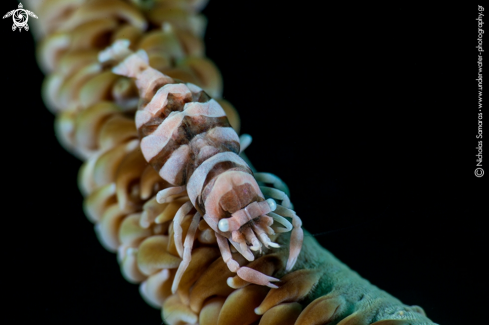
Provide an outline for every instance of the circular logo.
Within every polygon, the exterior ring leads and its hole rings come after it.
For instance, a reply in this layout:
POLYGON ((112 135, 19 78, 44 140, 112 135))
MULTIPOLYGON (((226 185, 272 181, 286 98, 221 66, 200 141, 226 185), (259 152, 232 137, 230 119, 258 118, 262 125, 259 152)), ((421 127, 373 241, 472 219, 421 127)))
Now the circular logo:
POLYGON ((476 168, 474 172, 475 176, 479 178, 483 176, 484 174, 484 170, 481 168, 476 168))
POLYGON ((32 12, 23 8, 23 4, 19 3, 18 8, 10 11, 2 17, 4 19, 12 16, 13 20, 12 31, 19 30, 19 33, 23 28, 27 31, 29 30, 28 21, 29 16, 30 16, 37 19, 38 17, 32 12))
POLYGON ((27 24, 28 18, 28 16, 24 9, 17 9, 15 13, 13 15, 14 24, 19 27, 23 27, 27 24))

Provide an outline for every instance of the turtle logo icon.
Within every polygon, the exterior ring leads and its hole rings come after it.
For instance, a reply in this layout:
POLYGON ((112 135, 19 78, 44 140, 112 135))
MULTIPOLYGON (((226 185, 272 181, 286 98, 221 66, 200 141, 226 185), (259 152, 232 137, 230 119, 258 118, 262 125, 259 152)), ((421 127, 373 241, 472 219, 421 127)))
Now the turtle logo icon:
POLYGON ((29 26, 27 24, 28 20, 28 16, 30 16, 37 19, 38 17, 32 12, 28 10, 23 9, 23 5, 19 2, 18 9, 10 11, 2 17, 5 18, 12 16, 14 24, 12 26, 12 30, 15 31, 18 27, 19 33, 23 28, 27 31, 29 30, 29 26))

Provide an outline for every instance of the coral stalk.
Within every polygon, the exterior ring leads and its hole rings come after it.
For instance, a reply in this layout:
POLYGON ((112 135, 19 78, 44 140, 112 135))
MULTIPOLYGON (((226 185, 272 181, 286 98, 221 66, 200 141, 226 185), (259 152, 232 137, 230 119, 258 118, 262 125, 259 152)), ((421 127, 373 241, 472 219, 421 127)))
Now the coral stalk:
MULTIPOLYGON (((107 64, 98 61, 98 52, 118 40, 129 39, 133 51, 142 49, 147 52, 150 65, 172 77, 197 84, 214 97, 220 97, 221 83, 219 73, 213 64, 203 56, 202 36, 204 20, 197 12, 202 5, 199 1, 154 1, 150 11, 142 2, 114 0, 108 1, 56 1, 44 0, 32 7, 41 16, 51 14, 51 19, 41 21, 38 61, 48 75, 43 90, 46 105, 57 114, 57 134, 62 144, 85 162, 80 172, 79 185, 85 197, 85 210, 88 218, 95 223, 95 230, 101 242, 109 251, 116 252, 123 276, 132 283, 140 283, 140 293, 151 306, 162 309, 162 318, 169 324, 342 324, 374 324, 378 325, 433 324, 418 306, 409 307, 361 278, 335 258, 306 233, 303 248, 291 271, 287 261, 290 235, 281 233, 264 219, 261 229, 279 244, 282 248, 265 250, 263 255, 248 263, 242 255, 232 250, 232 259, 244 266, 280 280, 275 289, 249 283, 230 271, 220 255, 214 229, 204 222, 196 223, 196 212, 181 214, 178 227, 173 221, 178 210, 190 201, 186 192, 171 192, 172 200, 160 201, 155 193, 170 187, 145 160, 139 149, 139 141, 134 121, 135 108, 139 99, 135 85, 130 79, 114 75, 107 64), (194 245, 185 273, 179 274, 177 270, 182 262, 182 245, 194 245), (184 244, 174 238, 185 238, 188 232, 195 233, 195 240, 184 244), (178 276, 178 288, 172 285, 178 276)), ((239 130, 239 120, 232 106, 221 99, 221 103, 234 128, 239 130)), ((278 188, 283 187, 279 179, 274 185, 278 188)))

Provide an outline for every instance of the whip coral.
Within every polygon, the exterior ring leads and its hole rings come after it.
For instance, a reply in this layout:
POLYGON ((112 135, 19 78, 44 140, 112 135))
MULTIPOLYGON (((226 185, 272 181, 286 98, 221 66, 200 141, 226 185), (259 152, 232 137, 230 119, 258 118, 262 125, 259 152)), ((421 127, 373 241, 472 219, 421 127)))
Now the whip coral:
MULTIPOLYGON (((416 324, 433 324, 418 306, 409 307, 361 278, 324 249, 306 232, 302 249, 295 263, 288 264, 291 235, 281 234, 274 239, 280 248, 267 250, 254 261, 249 262, 238 252, 229 253, 238 264, 280 280, 273 288, 252 284, 231 272, 221 256, 215 228, 199 218, 198 213, 180 215, 178 224, 174 222, 175 214, 190 201, 185 191, 171 192, 171 200, 158 200, 157 193, 172 187, 145 160, 140 148, 141 143, 134 123, 136 106, 140 99, 132 80, 112 73, 111 66, 98 60, 100 51, 119 40, 128 40, 132 51, 145 50, 149 65, 173 78, 198 85, 212 97, 220 97, 222 87, 219 73, 212 62, 204 57, 202 39, 204 20, 197 12, 204 3, 196 1, 155 1, 152 8, 137 1, 47 1, 37 3, 38 16, 53 15, 46 23, 41 22, 38 61, 48 75, 43 86, 43 95, 47 106, 57 114, 56 135, 65 147, 84 161, 79 177, 79 186, 85 197, 84 207, 87 217, 94 223, 97 235, 106 249, 116 253, 123 275, 129 282, 138 283, 142 297, 153 307, 162 309, 162 319, 169 324, 365 324, 387 325, 416 324), (184 246, 193 248, 184 273, 177 273, 182 261, 182 244, 174 238, 186 238, 184 246), (173 286, 176 276, 180 281, 178 287, 173 286)), ((239 131, 239 119, 232 105, 221 98, 220 103, 230 120, 230 125, 239 131)), ((261 182, 284 188, 280 181, 265 179, 261 182)))

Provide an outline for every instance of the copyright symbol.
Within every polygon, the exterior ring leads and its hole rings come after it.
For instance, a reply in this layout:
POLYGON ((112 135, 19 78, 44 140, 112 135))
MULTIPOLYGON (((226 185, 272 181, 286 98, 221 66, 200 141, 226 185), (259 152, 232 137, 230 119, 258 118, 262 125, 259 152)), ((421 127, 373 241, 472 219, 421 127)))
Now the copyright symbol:
POLYGON ((474 172, 475 176, 479 178, 483 176, 484 174, 484 170, 481 168, 476 168, 474 172))

